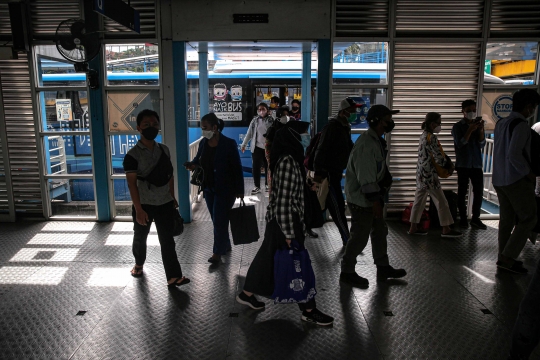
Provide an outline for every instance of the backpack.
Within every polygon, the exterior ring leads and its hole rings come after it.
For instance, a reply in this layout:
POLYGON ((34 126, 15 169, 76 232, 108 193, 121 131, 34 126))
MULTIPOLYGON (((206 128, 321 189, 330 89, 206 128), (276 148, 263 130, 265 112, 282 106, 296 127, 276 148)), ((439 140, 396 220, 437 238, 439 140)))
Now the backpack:
MULTIPOLYGON (((531 129, 531 139, 530 160, 529 165, 531 168, 531 170, 535 175, 540 176, 540 135, 535 130, 531 129)), ((515 127, 523 120, 520 118, 516 118, 510 123, 509 128, 509 135, 511 139, 515 127)), ((525 149, 523 153, 524 158, 527 159, 525 149)))
POLYGON ((304 167, 309 170, 313 172, 314 168, 313 164, 316 151, 318 147, 322 131, 318 133, 311 139, 309 146, 306 148, 306 152, 304 160, 304 167))

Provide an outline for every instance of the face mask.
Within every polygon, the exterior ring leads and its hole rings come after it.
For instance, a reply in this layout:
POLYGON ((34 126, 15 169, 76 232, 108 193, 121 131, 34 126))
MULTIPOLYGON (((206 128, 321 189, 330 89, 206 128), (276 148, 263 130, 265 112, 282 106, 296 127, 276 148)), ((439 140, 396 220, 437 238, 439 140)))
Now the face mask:
POLYGON ((296 112, 297 111, 299 110, 299 107, 294 106, 293 105, 292 110, 296 112))
POLYGON ((390 121, 386 121, 386 126, 384 127, 384 131, 387 133, 389 133, 393 130, 395 126, 395 122, 392 120, 388 120, 390 121))
POLYGON ((441 125, 437 126, 437 127, 433 129, 433 133, 439 133, 441 130, 441 125))
POLYGON ((211 130, 202 130, 202 136, 208 139, 209 140, 214 136, 214 132, 211 130))
POLYGON ((267 112, 265 110, 263 111, 264 110, 259 110, 258 113, 259 116, 263 118, 266 116, 267 112))
POLYGON ((160 130, 152 126, 151 126, 142 130, 141 132, 145 139, 150 140, 154 140, 157 136, 160 130))
POLYGON ((356 121, 357 117, 357 115, 355 111, 354 113, 350 113, 350 114, 347 120, 348 120, 349 123, 352 123, 356 121))
POLYGON ((286 124, 289 120, 289 116, 282 116, 279 121, 283 124, 286 124))
POLYGON ((475 112, 468 112, 467 114, 467 118, 468 120, 472 120, 476 118, 477 117, 477 113, 475 112))
POLYGON ((305 153, 306 148, 309 146, 311 139, 309 134, 301 134, 301 142, 305 153))

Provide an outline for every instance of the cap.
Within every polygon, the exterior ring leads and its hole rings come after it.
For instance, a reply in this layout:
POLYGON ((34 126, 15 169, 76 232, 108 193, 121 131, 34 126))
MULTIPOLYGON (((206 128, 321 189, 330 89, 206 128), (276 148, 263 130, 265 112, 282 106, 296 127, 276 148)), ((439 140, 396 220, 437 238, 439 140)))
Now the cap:
POLYGON ((374 105, 370 107, 370 108, 367 115, 367 120, 370 121, 375 118, 380 119, 390 114, 396 114, 400 112, 400 110, 391 110, 387 107, 384 105, 374 105))
POLYGON ((340 102, 340 104, 338 110, 339 111, 352 107, 358 108, 364 106, 364 104, 359 103, 349 97, 348 97, 344 99, 340 102))
POLYGON ((310 124, 309 122, 303 121, 293 121, 295 120, 287 122, 286 126, 293 129, 295 131, 300 134, 306 133, 308 131, 310 124))

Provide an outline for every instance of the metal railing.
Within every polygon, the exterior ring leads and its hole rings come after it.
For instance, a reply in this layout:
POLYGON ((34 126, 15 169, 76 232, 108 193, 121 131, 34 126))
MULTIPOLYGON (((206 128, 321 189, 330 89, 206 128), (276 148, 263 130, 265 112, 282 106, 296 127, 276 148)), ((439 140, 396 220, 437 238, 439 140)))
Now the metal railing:
MULTIPOLYGON (((198 150, 199 144, 202 141, 203 137, 201 137, 189 145, 189 157, 190 161, 194 159, 196 155, 198 150)), ((189 192, 190 200, 191 204, 192 204, 199 201, 198 187, 190 184, 190 194, 189 192)))
MULTIPOLYGON (((486 139, 486 144, 482 151, 482 167, 484 175, 483 186, 483 198, 488 201, 498 206, 499 204, 497 194, 494 188, 492 183, 492 179, 494 144, 494 139, 486 139)), ((470 183, 468 194, 468 199, 472 199, 473 195, 472 190, 472 186, 470 183)), ((468 201, 468 214, 471 214, 472 210, 472 201, 468 201)), ((500 216, 497 214, 492 215, 490 214, 482 216, 485 218, 490 217, 498 218, 500 216)))

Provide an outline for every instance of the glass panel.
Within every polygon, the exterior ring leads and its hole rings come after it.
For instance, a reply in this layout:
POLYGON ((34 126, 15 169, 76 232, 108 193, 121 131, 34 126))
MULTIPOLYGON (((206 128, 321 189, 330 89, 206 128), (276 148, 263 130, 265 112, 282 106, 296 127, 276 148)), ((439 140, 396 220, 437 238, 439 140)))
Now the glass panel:
POLYGON ((128 187, 126 179, 116 179, 113 181, 115 201, 116 212, 116 216, 132 216, 132 203, 131 198, 128 187))
MULTIPOLYGON (((111 153, 112 174, 124 174, 123 163, 124 158, 128 151, 137 143, 140 138, 140 135, 117 134, 109 136, 111 153)), ((158 135, 155 140, 160 143, 162 142, 162 136, 158 135)))
POLYGON ((538 42, 513 42, 511 43, 488 43, 486 49, 486 55, 484 80, 484 84, 519 85, 535 85, 535 75, 538 42))
POLYGON ((93 174, 90 141, 90 135, 77 136, 69 135, 54 135, 52 136, 44 136, 44 150, 47 172, 47 174, 93 174))
POLYGON ((58 131, 89 131, 88 97, 86 91, 75 91, 64 90, 60 91, 47 91, 39 93, 42 121, 43 126, 42 130, 55 132, 58 131))
POLYGON ((111 92, 107 92, 108 112, 108 117, 109 131, 113 132, 132 131, 136 131, 137 127, 136 118, 140 111, 146 109, 150 109, 160 114, 160 103, 159 90, 148 90, 146 91, 133 91, 111 92))
POLYGON ((517 90, 505 89, 484 89, 482 100, 482 118, 486 121, 485 126, 486 131, 490 132, 494 131, 496 122, 508 116, 512 110, 513 101, 512 101, 513 93, 517 90))
MULTIPOLYGON (((342 89, 334 87, 332 91, 332 114, 337 114, 338 112, 339 103, 346 97, 351 97, 357 102, 365 104, 359 111, 357 114, 357 120, 351 124, 352 129, 368 129, 368 124, 366 121, 367 114, 371 105, 381 104, 385 106, 387 102, 386 89, 364 89, 360 88, 350 89, 342 89)), ((353 140, 357 140, 356 139, 353 133, 353 140)))
POLYGON ((105 46, 105 51, 107 74, 107 85, 159 85, 159 53, 157 45, 147 44, 111 44, 105 46))
POLYGON ((388 43, 384 42, 338 42, 334 43, 333 56, 333 84, 363 84, 368 83, 387 84, 387 63, 388 43))
POLYGON ((51 202, 52 216, 69 216, 73 217, 84 216, 88 216, 95 217, 95 209, 94 184, 92 179, 74 179, 70 180, 64 179, 47 179, 48 185, 49 197, 51 202))
POLYGON ((86 86, 86 74, 83 72, 77 73, 73 64, 63 57, 58 51, 55 45, 43 45, 34 47, 37 57, 36 67, 37 65, 38 86, 86 86))

